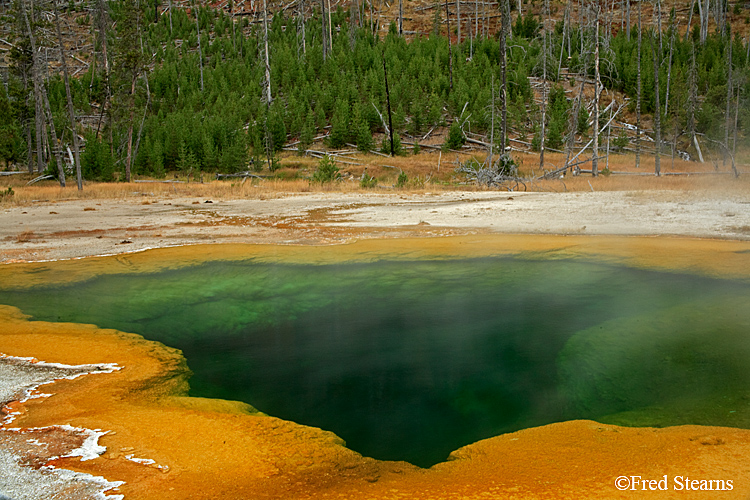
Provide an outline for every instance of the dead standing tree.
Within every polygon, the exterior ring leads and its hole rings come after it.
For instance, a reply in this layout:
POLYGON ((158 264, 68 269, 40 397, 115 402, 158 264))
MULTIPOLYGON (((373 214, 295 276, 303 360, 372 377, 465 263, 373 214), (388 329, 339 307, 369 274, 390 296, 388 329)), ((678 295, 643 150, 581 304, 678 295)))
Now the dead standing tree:
MULTIPOLYGON (((101 49, 104 66, 104 85, 105 89, 104 99, 100 106, 101 106, 96 135, 98 136, 105 110, 111 97, 110 76, 110 65, 108 49, 107 31, 110 25, 110 20, 108 7, 104 0, 97 0, 95 10, 96 38, 99 42, 101 49)), ((171 18, 171 2, 170 5, 170 35, 172 31, 171 18)))
POLYGON ((387 75, 387 70, 385 58, 385 54, 382 59, 384 72, 384 80, 386 96, 388 117, 388 126, 390 138, 390 151, 391 157, 395 157, 394 140, 392 118, 389 89, 387 75))
POLYGON ((501 16, 500 51, 501 79, 500 98, 501 96, 501 154, 505 154, 507 135, 507 57, 507 37, 509 32, 510 22, 510 17, 509 0, 500 0, 502 9, 501 16))
POLYGON ((661 116, 660 93, 659 75, 663 51, 662 52, 661 33, 660 28, 661 24, 660 5, 659 0, 656 0, 654 8, 657 16, 657 32, 650 38, 653 58, 654 72, 654 93, 655 102, 653 119, 654 123, 655 155, 655 175, 660 176, 661 124, 661 116))
MULTIPOLYGON (((140 47, 139 25, 141 21, 140 12, 136 0, 123 0, 127 3, 121 11, 116 23, 117 38, 116 69, 123 88, 130 90, 120 96, 127 109, 127 129, 125 173, 125 182, 130 182, 133 157, 133 130, 135 122, 136 85, 145 65, 145 59, 140 47)), ((110 126, 110 131, 114 127, 110 126)))
MULTIPOLYGON (((568 143, 565 166, 555 171, 562 171, 586 161, 592 161, 592 176, 598 176, 599 142, 599 137, 603 130, 608 128, 615 116, 619 113, 620 109, 615 110, 603 128, 599 126, 600 111, 599 106, 602 86, 600 72, 601 64, 613 66, 614 55, 606 38, 600 38, 599 22, 600 16, 599 4, 592 5, 593 15, 589 17, 593 22, 593 30, 589 24, 589 30, 593 31, 593 40, 586 40, 581 36, 581 57, 583 78, 574 112, 577 122, 584 94, 583 92, 586 81, 587 67, 586 61, 591 57, 594 65, 594 91, 592 124, 593 130, 592 138, 572 159, 570 155, 573 148, 575 132, 572 121, 568 143), (590 159, 571 163, 590 146, 592 146, 592 155, 590 159), (590 45, 586 46, 590 41, 590 45)), ((613 100, 604 112, 605 114, 614 104, 613 100)))
POLYGON ((727 61, 727 91, 726 102, 725 125, 724 145, 723 164, 726 165, 727 158, 729 150, 729 134, 731 119, 731 101, 733 93, 732 54, 732 40, 731 35, 727 39, 727 49, 728 54, 727 61))
MULTIPOLYGON (((35 24, 33 16, 33 1, 30 6, 31 14, 27 13, 25 6, 25 0, 21 0, 19 4, 26 26, 32 52, 31 71, 35 109, 34 115, 35 123, 36 156, 37 164, 37 172, 41 173, 44 169, 44 155, 43 138, 45 123, 44 110, 42 104, 42 85, 39 56, 35 40, 34 29, 35 24)), ((33 174, 34 168, 31 158, 31 143, 29 140, 29 157, 28 170, 30 174, 33 174)), ((29 126, 28 133, 30 140, 30 128, 29 126)))
POLYGON ((541 93, 542 113, 541 122, 540 145, 540 169, 544 170, 544 161, 546 132, 547 104, 547 78, 548 52, 547 29, 547 23, 549 19, 549 0, 545 0, 542 25, 542 82, 541 93))
POLYGON ((203 93, 204 89, 203 60, 202 53, 201 39, 200 26, 200 12, 197 3, 193 3, 193 11, 195 16, 196 28, 197 32, 198 52, 199 57, 200 79, 200 85, 201 93, 203 93))
POLYGON ((264 51, 265 72, 264 93, 264 99, 266 106, 265 120, 264 124, 265 132, 265 146, 267 163, 269 170, 273 170, 273 143, 268 124, 268 120, 272 101, 271 86, 270 64, 268 38, 268 13, 267 0, 263 0, 263 7, 264 51))
POLYGON ((320 0, 321 4, 321 16, 322 38, 322 52, 324 61, 328 56, 329 52, 328 31, 327 27, 326 6, 326 0, 320 0))
MULTIPOLYGON (((45 86, 44 81, 41 76, 42 71, 40 67, 41 63, 37 46, 36 39, 22 0, 20 6, 29 37, 29 41, 32 51, 32 66, 33 78, 38 79, 35 83, 38 84, 38 97, 42 101, 39 105, 43 105, 43 111, 49 125, 51 136, 51 143, 50 148, 55 157, 58 170, 58 177, 61 187, 65 187, 66 183, 65 178, 65 174, 52 113, 50 107, 49 100, 45 86)), ((34 89, 37 90, 36 84, 34 89)))
POLYGON ((638 0, 638 33, 637 56, 637 84, 636 107, 636 168, 640 168, 641 142, 641 108, 642 86, 642 65, 641 61, 642 55, 642 19, 641 0, 638 0))
MULTIPOLYGON (((302 57, 306 57, 306 44, 305 21, 305 4, 304 0, 300 0, 299 6, 298 17, 298 35, 301 42, 301 49, 302 57)), ((298 46, 298 59, 299 57, 299 44, 298 46)))
POLYGON ((461 36, 461 19, 460 4, 460 0, 456 0, 456 9, 457 17, 456 21, 457 27, 457 48, 460 53, 460 45, 462 37, 461 36))
POLYGON ((688 80, 689 95, 688 100, 688 129, 697 152, 700 162, 704 164, 704 159, 702 153, 697 137, 696 130, 696 112, 698 108, 698 78, 695 55, 695 43, 691 41, 691 67, 688 80))
POLYGON ((592 170, 592 176, 598 176, 599 139, 599 111, 600 89, 601 86, 599 69, 600 65, 600 57, 599 48, 600 44, 599 35, 599 25, 600 9, 598 3, 595 7, 595 27, 594 50, 595 84, 594 101, 593 135, 592 170))
POLYGON ((654 123, 655 145, 655 175, 660 176, 660 160, 661 138, 661 119, 660 96, 659 79, 660 61, 661 57, 658 51, 654 37, 651 37, 651 45, 653 57, 654 73, 654 92, 655 106, 653 118, 654 123))
POLYGON ((450 17, 448 5, 448 0, 445 0, 446 17, 447 29, 447 35, 449 47, 449 89, 452 90, 453 86, 453 74, 452 51, 452 47, 450 27, 450 17))
MULTIPOLYGON (((39 57, 33 27, 33 21, 29 21, 29 15, 25 8, 25 0, 21 0, 19 4, 26 27, 32 53, 31 68, 31 72, 33 87, 33 93, 35 105, 35 133, 37 157, 37 171, 42 173, 44 162, 42 140, 42 133, 44 121, 44 111, 42 107, 42 98, 41 79, 39 57)), ((33 162, 29 161, 28 168, 29 174, 33 174, 34 170, 33 162)), ((28 147, 31 148, 31 142, 28 147)))
POLYGON ((53 0, 54 14, 56 31, 58 39, 61 66, 63 70, 63 74, 66 93, 67 104, 70 121, 75 162, 75 168, 78 190, 83 190, 80 157, 80 151, 75 113, 71 94, 69 78, 66 60, 66 52, 64 46, 64 42, 61 31, 59 15, 56 3, 56 0, 53 0))

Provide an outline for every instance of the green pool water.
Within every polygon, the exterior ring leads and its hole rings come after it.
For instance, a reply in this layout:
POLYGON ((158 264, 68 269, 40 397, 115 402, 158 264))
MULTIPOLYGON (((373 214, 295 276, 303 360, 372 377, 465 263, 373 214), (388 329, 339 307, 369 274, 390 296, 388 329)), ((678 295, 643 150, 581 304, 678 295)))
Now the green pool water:
POLYGON ((105 275, 73 284, 16 289, 9 283, 0 284, 0 303, 12 305, 40 320, 87 323, 133 332, 183 350, 192 371, 191 395, 243 400, 267 414, 336 432, 355 451, 379 459, 404 460, 424 467, 435 464, 463 445, 502 433, 563 420, 585 418, 624 425, 664 426, 687 423, 750 427, 750 287, 748 283, 572 260, 501 258, 301 265, 254 262, 216 262, 149 274, 105 275))

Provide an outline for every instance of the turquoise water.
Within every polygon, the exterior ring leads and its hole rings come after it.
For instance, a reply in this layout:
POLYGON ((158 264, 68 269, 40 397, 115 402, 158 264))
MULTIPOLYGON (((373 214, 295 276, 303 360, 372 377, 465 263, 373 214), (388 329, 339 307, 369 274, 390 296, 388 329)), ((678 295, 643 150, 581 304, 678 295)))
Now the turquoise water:
POLYGON ((73 284, 21 290, 5 285, 0 288, 0 303, 14 305, 39 320, 88 323, 133 332, 183 350, 193 373, 191 395, 242 400, 269 414, 336 432, 353 450, 378 459, 405 460, 424 467, 446 459, 450 451, 480 439, 523 428, 574 418, 588 418, 625 425, 717 424, 750 428, 750 287, 747 283, 570 260, 528 260, 520 258, 488 258, 440 261, 389 261, 327 265, 268 264, 250 261, 213 263, 149 274, 108 275, 73 284))

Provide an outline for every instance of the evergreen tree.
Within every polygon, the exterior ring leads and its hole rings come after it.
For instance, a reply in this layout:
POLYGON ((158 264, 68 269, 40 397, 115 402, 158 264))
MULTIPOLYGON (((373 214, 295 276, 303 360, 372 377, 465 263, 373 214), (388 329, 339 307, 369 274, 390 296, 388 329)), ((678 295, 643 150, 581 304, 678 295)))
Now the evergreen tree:
POLYGON ((361 107, 356 104, 353 121, 356 138, 357 149, 363 152, 368 152, 372 150, 374 145, 371 131, 368 124, 362 115, 361 107))
POLYGON ((332 148, 337 149, 344 147, 346 143, 350 142, 350 134, 351 128, 349 102, 345 99, 341 99, 336 103, 334 113, 331 122, 331 132, 329 138, 329 144, 332 148))

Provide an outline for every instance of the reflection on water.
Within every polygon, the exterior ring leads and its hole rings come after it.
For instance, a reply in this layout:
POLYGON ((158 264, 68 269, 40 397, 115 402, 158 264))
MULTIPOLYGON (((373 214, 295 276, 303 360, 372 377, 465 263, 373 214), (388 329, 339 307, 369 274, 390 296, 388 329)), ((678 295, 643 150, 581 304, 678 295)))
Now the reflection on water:
POLYGON ((107 275, 71 285, 24 290, 0 289, 0 303, 15 305, 40 320, 83 322, 137 333, 183 350, 195 375, 191 380, 192 395, 242 400, 271 415, 334 431, 354 450, 379 459, 406 460, 424 467, 445 459, 451 450, 495 434, 572 418, 591 418, 628 425, 717 424, 750 427, 750 375, 745 374, 750 356, 750 288, 741 283, 566 260, 494 259, 309 265, 221 262, 145 275, 107 275))

